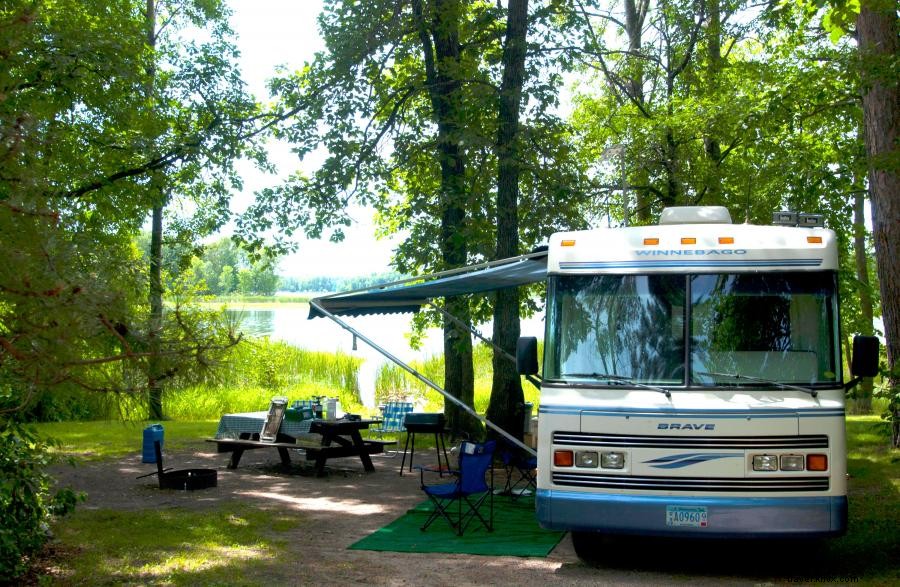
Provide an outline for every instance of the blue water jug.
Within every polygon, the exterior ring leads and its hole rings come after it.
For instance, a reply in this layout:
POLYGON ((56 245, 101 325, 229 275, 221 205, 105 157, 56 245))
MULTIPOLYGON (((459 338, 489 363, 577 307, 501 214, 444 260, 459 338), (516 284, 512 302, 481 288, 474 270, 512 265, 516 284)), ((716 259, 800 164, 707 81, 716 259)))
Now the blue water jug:
POLYGON ((163 426, 159 424, 154 424, 144 429, 143 436, 142 463, 156 463, 156 457, 154 445, 154 440, 159 442, 162 449, 164 433, 163 426))

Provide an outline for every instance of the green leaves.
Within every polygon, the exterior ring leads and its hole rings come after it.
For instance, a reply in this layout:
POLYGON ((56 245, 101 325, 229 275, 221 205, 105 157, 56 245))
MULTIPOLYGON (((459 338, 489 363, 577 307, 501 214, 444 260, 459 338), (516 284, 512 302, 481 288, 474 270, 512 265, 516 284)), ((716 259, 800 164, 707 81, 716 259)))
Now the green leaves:
POLYGON ((0 575, 6 579, 13 579, 21 575, 27 568, 27 557, 37 552, 50 538, 48 523, 52 515, 64 515, 72 511, 79 500, 83 500, 85 496, 76 494, 70 489, 61 489, 51 494, 52 479, 42 470, 53 461, 49 453, 50 444, 40 439, 34 430, 5 419, 0 419, 0 575))
MULTIPOLYGON (((174 200, 190 213, 172 222, 172 240, 189 248, 230 219, 230 194, 241 185, 233 162, 241 156, 264 165, 257 120, 260 108, 246 92, 237 69, 223 2, 212 0, 164 0, 158 3, 158 27, 149 43, 144 1, 138 0, 33 2, 12 0, 0 7, 0 233, 6 262, 0 266, 0 385, 15 391, 0 411, 17 409, 51 389, 72 385, 101 390, 136 390, 142 387, 134 371, 148 355, 145 270, 131 243, 151 208, 174 200)), ((197 361, 219 344, 231 344, 227 328, 209 335, 205 325, 173 313, 166 325, 174 340, 165 347, 167 370, 183 368, 185 361, 197 361)))

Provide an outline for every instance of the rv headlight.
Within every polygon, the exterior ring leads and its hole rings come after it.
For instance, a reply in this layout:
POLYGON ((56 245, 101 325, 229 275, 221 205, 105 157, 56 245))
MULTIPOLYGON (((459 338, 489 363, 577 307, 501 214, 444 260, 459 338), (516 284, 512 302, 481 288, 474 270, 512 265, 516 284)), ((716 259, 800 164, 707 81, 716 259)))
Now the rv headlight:
POLYGON ((777 471, 779 466, 777 455, 754 455, 752 462, 754 471, 777 471))
POLYGON ((596 468, 599 464, 598 453, 595 451, 575 451, 575 466, 585 468, 596 468))
POLYGON ((780 458, 780 469, 783 471, 803 471, 805 463, 805 455, 782 455, 780 458))
POLYGON ((600 464, 602 468, 611 469, 623 469, 625 464, 625 454, 621 452, 602 452, 600 459, 600 464))

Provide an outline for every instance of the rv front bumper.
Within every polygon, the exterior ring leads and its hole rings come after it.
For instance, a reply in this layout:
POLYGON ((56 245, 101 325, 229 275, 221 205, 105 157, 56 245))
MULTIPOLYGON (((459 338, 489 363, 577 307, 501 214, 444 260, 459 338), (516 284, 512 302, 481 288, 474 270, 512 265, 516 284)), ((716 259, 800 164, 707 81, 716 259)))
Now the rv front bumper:
POLYGON ((616 495, 543 489, 536 492, 536 516, 542 527, 558 530, 591 531, 607 533, 670 536, 688 536, 716 538, 806 538, 836 536, 845 533, 847 521, 847 497, 688 497, 616 495))

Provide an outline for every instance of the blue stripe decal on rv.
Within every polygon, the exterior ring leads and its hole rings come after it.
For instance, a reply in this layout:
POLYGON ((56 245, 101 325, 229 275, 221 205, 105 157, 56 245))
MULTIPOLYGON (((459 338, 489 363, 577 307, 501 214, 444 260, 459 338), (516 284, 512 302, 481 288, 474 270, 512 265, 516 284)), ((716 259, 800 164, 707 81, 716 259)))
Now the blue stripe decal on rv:
POLYGON ((642 462, 645 464, 650 464, 652 468, 665 469, 673 469, 686 467, 692 465, 725 458, 743 458, 743 453, 738 454, 732 453, 682 453, 658 458, 642 462))
POLYGON ((778 259, 756 260, 726 260, 704 259, 685 259, 681 258, 676 260, 647 260, 592 262, 560 262, 560 269, 565 270, 581 269, 585 270, 596 269, 662 268, 693 267, 819 267, 824 260, 820 258, 806 259, 778 259))
POLYGON ((836 408, 828 409, 805 408, 791 409, 759 409, 719 410, 687 409, 661 408, 654 410, 650 410, 638 408, 599 408, 588 406, 565 406, 539 405, 539 413, 559 415, 580 415, 594 417, 620 417, 624 415, 631 416, 697 418, 730 419, 751 417, 758 418, 819 417, 841 417, 845 416, 845 410, 836 408))

